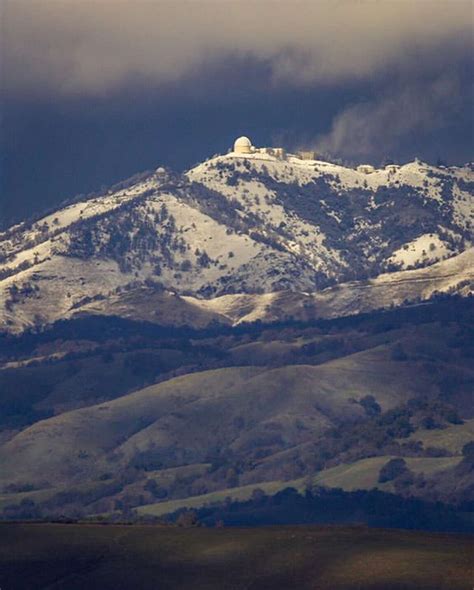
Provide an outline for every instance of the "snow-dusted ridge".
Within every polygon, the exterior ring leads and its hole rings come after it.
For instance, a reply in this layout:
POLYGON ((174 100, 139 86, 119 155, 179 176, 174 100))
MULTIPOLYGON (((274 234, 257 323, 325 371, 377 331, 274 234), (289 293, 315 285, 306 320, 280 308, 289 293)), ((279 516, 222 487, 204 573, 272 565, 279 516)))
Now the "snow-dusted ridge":
MULTIPOLYGON (((470 261, 474 212, 474 174, 471 166, 460 168, 439 168, 417 161, 398 167, 394 166, 367 173, 319 160, 303 160, 291 154, 283 158, 261 153, 242 155, 232 153, 203 162, 180 177, 160 169, 134 182, 107 191, 104 195, 73 203, 26 227, 21 224, 0 235, 0 330, 17 332, 33 325, 41 326, 94 308, 107 314, 107 302, 117 301, 141 286, 176 293, 186 305, 204 308, 230 301, 252 299, 245 321, 262 318, 268 309, 289 313, 292 307, 282 303, 283 293, 299 292, 307 308, 335 297, 340 302, 333 307, 343 314, 351 302, 343 303, 333 286, 357 281, 361 292, 376 292, 379 285, 391 284, 381 299, 381 306, 405 301, 405 273, 435 272, 458 259, 470 261)), ((446 283, 435 278, 415 296, 427 299, 434 291, 469 292, 472 277, 463 264, 446 283)), ((224 309, 208 309, 211 313, 234 322, 224 309)), ((353 298, 355 291, 343 286, 338 290, 353 298)), ((358 308, 363 308, 360 296, 356 297, 358 308)))
POLYGON ((372 280, 344 283, 312 293, 297 293, 285 291, 263 294, 244 294, 226 295, 209 300, 198 299, 191 297, 182 297, 185 301, 201 310, 226 319, 233 325, 257 321, 270 322, 290 317, 297 319, 331 318, 351 315, 398 306, 426 301, 437 295, 444 294, 472 295, 474 291, 474 247, 449 259, 421 269, 382 274, 372 280))

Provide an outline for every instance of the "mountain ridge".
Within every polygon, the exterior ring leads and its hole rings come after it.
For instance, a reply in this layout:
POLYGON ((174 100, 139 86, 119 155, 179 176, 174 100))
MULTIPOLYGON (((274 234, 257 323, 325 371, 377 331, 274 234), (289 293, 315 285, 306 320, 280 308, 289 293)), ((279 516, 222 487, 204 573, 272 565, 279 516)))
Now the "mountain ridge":
MULTIPOLYGON (((179 176, 159 167, 155 172, 139 175, 85 201, 78 201, 35 222, 30 228, 18 225, 0 235, 0 288, 6 305, 0 311, 0 330, 18 332, 32 326, 41 327, 82 309, 85 314, 92 301, 103 302, 146 284, 185 297, 204 301, 227 295, 288 292, 313 293, 355 280, 360 282, 402 271, 427 268, 460 255, 472 246, 472 234, 474 173, 471 167, 438 168, 416 161, 399 167, 393 166, 367 173, 319 160, 303 160, 290 154, 284 160, 265 153, 242 156, 232 154, 214 157, 179 176)), ((443 290, 471 293, 468 283, 457 290, 452 283, 443 290)), ((470 274, 457 282, 471 281, 470 274)), ((419 293, 420 300, 431 295, 419 293)))

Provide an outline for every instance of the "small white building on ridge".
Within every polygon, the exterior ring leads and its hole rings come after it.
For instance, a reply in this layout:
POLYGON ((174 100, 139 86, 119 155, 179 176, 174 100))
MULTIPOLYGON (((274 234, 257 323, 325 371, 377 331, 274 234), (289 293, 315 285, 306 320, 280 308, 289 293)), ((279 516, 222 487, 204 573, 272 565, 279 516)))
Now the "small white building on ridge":
POLYGON ((245 136, 241 136, 235 140, 233 149, 234 153, 241 154, 248 154, 253 152, 253 147, 250 139, 245 136))
POLYGON ((238 155, 259 154, 266 154, 281 159, 285 158, 286 152, 283 147, 264 147, 258 148, 254 146, 249 138, 245 136, 241 136, 235 140, 232 151, 231 152, 238 155))
MULTIPOLYGON (((234 142, 233 147, 229 149, 228 155, 242 157, 248 156, 253 159, 273 159, 288 161, 293 164, 298 164, 300 160, 302 165, 317 166, 324 162, 321 156, 315 150, 305 149, 298 150, 294 153, 288 153, 284 147, 255 147, 249 137, 245 136, 240 136, 234 142), (259 158, 259 154, 264 157, 259 158)), ((378 171, 373 165, 367 164, 360 164, 355 168, 358 173, 366 175, 372 174, 378 171)), ((385 171, 389 174, 394 174, 400 169, 400 165, 396 164, 386 164, 385 171)))

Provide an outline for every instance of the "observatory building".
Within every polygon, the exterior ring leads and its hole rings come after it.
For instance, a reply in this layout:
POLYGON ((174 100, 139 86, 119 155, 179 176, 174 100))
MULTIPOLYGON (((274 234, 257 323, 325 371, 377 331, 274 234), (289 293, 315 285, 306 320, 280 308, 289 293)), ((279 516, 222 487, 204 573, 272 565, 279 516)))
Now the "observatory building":
POLYGON ((252 144, 249 138, 245 136, 242 136, 235 140, 234 145, 234 150, 233 148, 234 153, 241 154, 248 154, 253 152, 252 144))
POLYGON ((245 136, 241 136, 235 140, 233 147, 234 148, 229 151, 235 155, 243 156, 253 154, 264 154, 269 155, 275 157, 279 159, 284 159, 286 155, 284 148, 264 147, 256 148, 258 147, 253 146, 251 140, 245 136))

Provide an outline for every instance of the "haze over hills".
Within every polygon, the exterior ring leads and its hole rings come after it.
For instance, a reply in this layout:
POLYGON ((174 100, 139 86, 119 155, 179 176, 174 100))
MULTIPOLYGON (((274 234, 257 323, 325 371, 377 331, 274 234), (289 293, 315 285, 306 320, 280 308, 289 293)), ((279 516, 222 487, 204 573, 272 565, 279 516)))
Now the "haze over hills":
MULTIPOLYGON (((0 246, 0 287, 5 304, 0 311, 0 327, 5 331, 20 332, 29 326, 41 326, 82 313, 136 313, 133 292, 152 288, 162 300, 169 292, 185 299, 167 298, 169 307, 187 308, 186 322, 195 315, 204 322, 203 312, 220 322, 265 319, 269 308, 274 308, 269 319, 275 319, 275 303, 288 298, 310 316, 332 316, 428 298, 437 292, 471 293, 472 280, 473 166, 440 168, 417 161, 401 166, 391 164, 381 170, 353 169, 319 160, 310 160, 269 149, 246 154, 236 152, 214 157, 179 176, 160 168, 110 188, 103 194, 79 200, 30 224, 20 224, 2 234, 0 246), (242 301, 248 312, 228 313, 229 308, 242 308, 242 301), (342 303, 345 292, 352 303, 342 303), (285 290, 300 296, 284 295, 285 290)), ((157 309, 145 311, 138 298, 136 306, 152 321, 168 316, 157 309)))

